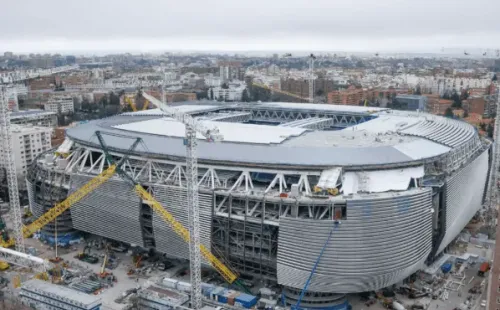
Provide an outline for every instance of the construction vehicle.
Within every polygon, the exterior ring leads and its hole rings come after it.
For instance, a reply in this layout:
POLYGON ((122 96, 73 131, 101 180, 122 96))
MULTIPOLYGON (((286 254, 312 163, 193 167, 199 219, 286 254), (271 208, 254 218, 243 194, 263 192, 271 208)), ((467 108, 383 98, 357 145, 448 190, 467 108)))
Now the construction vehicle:
POLYGON ((100 278, 105 278, 109 275, 110 275, 109 273, 105 271, 106 266, 108 258, 108 253, 106 253, 104 257, 103 262, 101 266, 101 269, 99 275, 100 278))
POLYGON ((480 276, 484 277, 486 273, 490 270, 490 264, 487 262, 483 262, 485 263, 482 263, 478 271, 478 276, 480 276))
POLYGON ((4 271, 10 268, 10 265, 7 263, 3 261, 0 261, 0 271, 4 271))
POLYGON ((91 264, 95 264, 98 262, 98 258, 97 257, 90 254, 90 246, 86 245, 81 253, 79 253, 74 257, 84 262, 90 263, 91 264))

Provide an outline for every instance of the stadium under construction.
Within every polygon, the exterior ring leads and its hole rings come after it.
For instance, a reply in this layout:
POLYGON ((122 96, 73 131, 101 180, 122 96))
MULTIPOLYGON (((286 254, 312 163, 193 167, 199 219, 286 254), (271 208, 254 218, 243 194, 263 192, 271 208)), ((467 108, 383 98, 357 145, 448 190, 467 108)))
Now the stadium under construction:
MULTIPOLYGON (((296 302, 316 263, 314 276, 302 301, 302 308, 332 308, 345 303, 345 294, 379 289, 401 281, 423 267, 444 251, 481 207, 484 199, 488 172, 490 143, 481 139, 473 127, 461 121, 416 112, 398 111, 382 108, 287 103, 219 104, 184 103, 176 108, 218 128, 224 139, 221 143, 210 143, 200 138, 198 145, 199 200, 202 243, 243 274, 276 282, 283 287, 285 302, 290 305, 296 302)), ((112 155, 118 159, 128 155, 121 168, 146 189, 187 228, 189 215, 186 209, 184 125, 154 109, 130 113, 80 124, 66 131, 67 139, 60 148, 40 156, 28 171, 27 184, 32 212, 38 217, 107 168, 109 164, 95 135, 96 130, 106 134, 106 143, 112 155), (132 152, 129 147, 137 137, 142 141, 132 152)), ((189 246, 136 195, 132 187, 117 175, 57 217, 57 232, 59 239, 68 242, 82 231, 145 248, 153 248, 172 257, 189 258, 189 246)), ((55 236, 55 225, 48 224, 42 230, 42 236, 49 241, 55 236)))

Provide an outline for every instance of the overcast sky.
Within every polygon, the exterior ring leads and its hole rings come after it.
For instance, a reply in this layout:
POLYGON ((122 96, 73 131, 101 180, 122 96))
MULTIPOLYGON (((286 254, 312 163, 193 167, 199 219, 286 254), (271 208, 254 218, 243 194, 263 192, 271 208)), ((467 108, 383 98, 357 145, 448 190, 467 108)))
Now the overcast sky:
POLYGON ((3 0, 0 12, 0 53, 7 50, 15 52, 71 52, 150 51, 157 52, 167 50, 247 51, 310 51, 321 51, 438 52, 442 49, 461 48, 500 49, 500 0, 282 0, 67 0, 3 0))

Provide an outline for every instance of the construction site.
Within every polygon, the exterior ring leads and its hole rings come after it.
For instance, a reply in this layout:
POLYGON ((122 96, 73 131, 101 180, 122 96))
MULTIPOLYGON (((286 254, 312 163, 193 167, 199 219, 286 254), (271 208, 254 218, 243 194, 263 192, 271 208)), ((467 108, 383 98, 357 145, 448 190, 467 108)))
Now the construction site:
MULTIPOLYGON (((66 130, 66 139, 61 146, 39 155, 29 168, 25 179, 30 205, 22 208, 14 195, 17 185, 10 187, 10 212, 3 214, 1 260, 4 306, 46 309, 283 309, 418 309, 439 308, 478 309, 482 307, 492 255, 497 187, 495 172, 498 168, 492 142, 479 136, 475 128, 463 122, 420 112, 398 111, 384 108, 288 103, 258 103, 204 104, 188 102, 172 106, 142 90, 138 91, 152 109, 124 113, 112 117, 82 123, 66 130)), ((4 87, 2 91, 1 130, 8 151, 10 129, 4 87)), ((6 163, 12 155, 5 151, 6 163)))

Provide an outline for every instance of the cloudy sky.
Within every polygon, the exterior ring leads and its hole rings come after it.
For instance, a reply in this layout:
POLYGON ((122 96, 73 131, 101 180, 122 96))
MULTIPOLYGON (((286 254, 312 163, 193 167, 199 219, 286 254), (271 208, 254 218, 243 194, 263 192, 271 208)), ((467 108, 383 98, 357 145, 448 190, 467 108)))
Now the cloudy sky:
POLYGON ((32 52, 92 52, 131 51, 156 52, 168 50, 245 51, 319 51, 440 52, 443 48, 500 49, 500 0, 277 0, 68 0, 3 0, 0 15, 0 53, 7 50, 21 53, 32 52))

